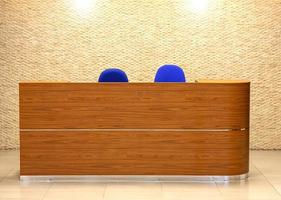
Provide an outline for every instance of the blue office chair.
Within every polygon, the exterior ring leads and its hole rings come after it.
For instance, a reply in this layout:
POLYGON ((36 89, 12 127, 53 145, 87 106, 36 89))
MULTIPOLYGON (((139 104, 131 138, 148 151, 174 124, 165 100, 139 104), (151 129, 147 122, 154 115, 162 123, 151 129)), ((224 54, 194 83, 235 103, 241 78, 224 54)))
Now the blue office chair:
POLYGON ((156 74, 154 82, 186 82, 184 71, 179 66, 173 65, 162 65, 158 70, 156 74))
POLYGON ((98 82, 128 82, 128 78, 125 72, 119 69, 115 68, 109 68, 111 69, 107 69, 102 72, 99 77, 98 82))

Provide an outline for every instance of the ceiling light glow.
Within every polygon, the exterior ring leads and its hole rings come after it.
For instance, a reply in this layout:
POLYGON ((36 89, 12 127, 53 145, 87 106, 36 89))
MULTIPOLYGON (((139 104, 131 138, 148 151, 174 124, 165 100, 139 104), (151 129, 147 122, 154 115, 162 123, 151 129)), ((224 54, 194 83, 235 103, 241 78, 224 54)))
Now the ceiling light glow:
POLYGON ((201 14, 206 12, 208 8, 209 4, 209 1, 211 0, 192 0, 188 1, 189 6, 188 4, 188 6, 190 10, 194 13, 198 13, 201 14))
POLYGON ((73 3, 75 8, 80 15, 84 15, 89 13, 91 10, 91 9, 95 2, 93 1, 95 0, 73 0, 73 3))

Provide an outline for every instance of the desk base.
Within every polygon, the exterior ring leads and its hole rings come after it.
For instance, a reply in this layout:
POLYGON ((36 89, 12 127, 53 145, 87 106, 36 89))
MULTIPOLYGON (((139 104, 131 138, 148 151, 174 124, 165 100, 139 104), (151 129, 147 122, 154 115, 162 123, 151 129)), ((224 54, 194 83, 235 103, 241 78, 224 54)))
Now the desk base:
POLYGON ((188 176, 190 175, 184 176, 167 176, 133 175, 117 175, 115 176, 111 175, 105 176, 107 175, 71 175, 49 176, 20 176, 20 181, 25 182, 202 182, 227 182, 240 181, 247 180, 248 176, 248 172, 247 174, 236 175, 230 176, 188 176))

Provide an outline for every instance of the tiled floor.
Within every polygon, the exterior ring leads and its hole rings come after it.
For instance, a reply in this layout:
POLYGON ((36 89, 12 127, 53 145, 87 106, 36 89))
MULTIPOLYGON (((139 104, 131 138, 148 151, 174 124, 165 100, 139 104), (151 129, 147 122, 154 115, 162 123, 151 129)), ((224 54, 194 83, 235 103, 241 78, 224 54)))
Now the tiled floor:
POLYGON ((192 199, 201 200, 201 199, 212 200, 281 200, 281 151, 251 151, 251 157, 250 176, 248 181, 228 183, 188 182, 169 183, 167 182, 141 183, 80 183, 21 183, 18 181, 19 167, 19 151, 0 151, 0 200, 65 200, 98 200, 102 199, 111 200, 115 199, 124 200, 152 200, 194 200, 192 199))

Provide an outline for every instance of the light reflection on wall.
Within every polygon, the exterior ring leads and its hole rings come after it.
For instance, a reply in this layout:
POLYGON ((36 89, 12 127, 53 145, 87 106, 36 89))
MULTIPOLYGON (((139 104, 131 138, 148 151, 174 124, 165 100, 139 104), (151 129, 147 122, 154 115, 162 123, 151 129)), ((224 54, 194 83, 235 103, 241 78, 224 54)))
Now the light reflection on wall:
POLYGON ((73 0, 73 4, 74 8, 79 15, 82 16, 87 16, 91 11, 96 2, 95 1, 97 0, 73 0))
POLYGON ((211 0, 189 0, 185 3, 188 5, 186 5, 190 11, 196 14, 204 14, 208 9, 209 3, 210 3, 209 1, 211 0))

